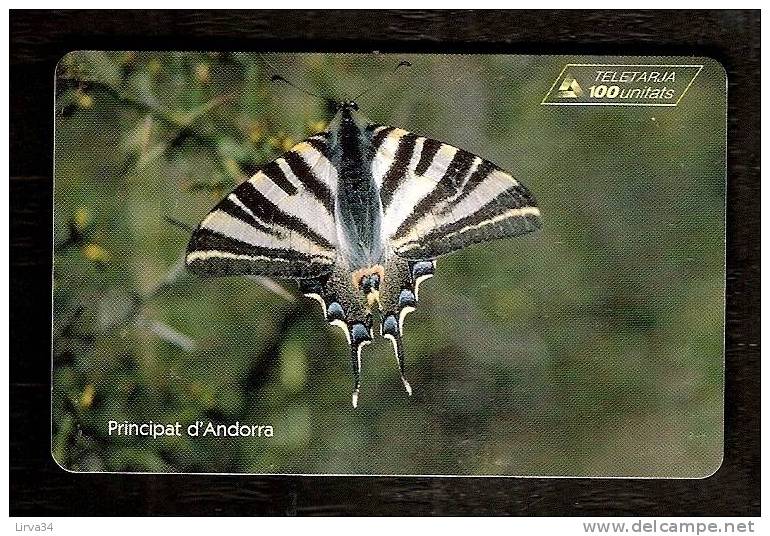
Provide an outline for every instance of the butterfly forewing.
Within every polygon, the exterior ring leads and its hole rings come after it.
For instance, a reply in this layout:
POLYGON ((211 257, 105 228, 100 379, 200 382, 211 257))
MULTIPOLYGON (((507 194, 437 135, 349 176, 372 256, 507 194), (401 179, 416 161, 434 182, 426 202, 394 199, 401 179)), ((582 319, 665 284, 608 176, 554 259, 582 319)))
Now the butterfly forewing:
POLYGON ((468 245, 493 239, 520 235, 541 228, 540 215, 534 199, 527 189, 509 174, 492 163, 464 150, 393 127, 379 126, 374 129, 374 151, 372 163, 372 173, 380 188, 380 195, 383 208, 383 232, 397 255, 410 259, 423 259, 432 258, 458 250, 468 245))
POLYGON ((186 260, 189 267, 195 271, 207 275, 259 275, 293 277, 314 277, 329 272, 335 260, 337 241, 335 230, 334 201, 337 190, 337 173, 327 156, 326 134, 318 134, 296 145, 282 156, 260 168, 255 175, 240 185, 216 206, 201 223, 194 233, 189 244, 186 260))

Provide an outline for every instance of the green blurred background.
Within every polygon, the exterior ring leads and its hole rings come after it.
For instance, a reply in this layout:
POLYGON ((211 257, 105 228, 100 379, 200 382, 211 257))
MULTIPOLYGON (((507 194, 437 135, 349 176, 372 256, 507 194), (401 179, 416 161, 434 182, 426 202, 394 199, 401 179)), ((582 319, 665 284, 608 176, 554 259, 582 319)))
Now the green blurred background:
MULTIPOLYGON (((725 81, 722 67, 709 59, 678 108, 544 107, 539 103, 566 62, 641 62, 640 58, 493 56, 286 55, 74 52, 64 57, 57 68, 52 454, 61 466, 76 471, 224 472, 705 477, 717 469, 722 459, 725 148, 725 81), (388 340, 379 339, 364 350, 362 394, 357 411, 350 406, 351 377, 344 335, 324 322, 316 302, 298 296, 294 283, 241 278, 202 279, 186 272, 181 262, 191 228, 235 185, 300 139, 323 128, 328 118, 323 102, 268 79, 275 71, 311 91, 347 99, 375 81, 376 88, 358 103, 373 122, 391 124, 465 148, 513 172, 538 198, 546 227, 535 235, 477 246, 438 260, 437 276, 422 285, 420 307, 406 321, 407 368, 415 396, 405 396, 388 340), (107 436, 107 420, 271 424, 274 438, 119 438, 107 436), (414 64, 386 83, 376 79, 404 58, 414 64)), ((673 58, 643 58, 648 63, 677 63, 673 58)))

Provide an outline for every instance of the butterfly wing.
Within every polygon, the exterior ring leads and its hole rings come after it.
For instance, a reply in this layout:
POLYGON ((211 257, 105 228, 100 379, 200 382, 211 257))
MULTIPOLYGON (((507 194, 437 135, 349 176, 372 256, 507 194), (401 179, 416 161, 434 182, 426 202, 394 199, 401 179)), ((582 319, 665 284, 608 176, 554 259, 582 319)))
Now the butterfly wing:
POLYGON ((295 278, 315 277, 330 272, 334 263, 337 244, 335 229, 334 202, 337 189, 337 173, 328 156, 327 133, 321 133, 295 145, 285 154, 260 168, 255 175, 237 187, 205 217, 193 234, 188 246, 186 264, 193 271, 203 275, 256 275, 295 278))
POLYGON ((383 212, 383 234, 395 254, 386 265, 386 277, 381 293, 381 334, 392 341, 405 388, 411 395, 411 387, 406 379, 403 334, 405 316, 417 306, 419 284, 434 274, 436 257, 453 252, 474 243, 523 234, 541 228, 540 213, 533 197, 526 188, 509 174, 490 162, 461 149, 393 127, 375 126, 373 130, 372 174, 378 186, 383 212))
POLYGON ((525 186, 494 164, 464 150, 393 127, 381 126, 374 129, 375 150, 372 163, 373 175, 379 187, 383 210, 383 232, 397 256, 412 260, 431 259, 463 248, 471 244, 499 238, 516 236, 539 229, 541 225, 540 212, 533 197, 525 186))

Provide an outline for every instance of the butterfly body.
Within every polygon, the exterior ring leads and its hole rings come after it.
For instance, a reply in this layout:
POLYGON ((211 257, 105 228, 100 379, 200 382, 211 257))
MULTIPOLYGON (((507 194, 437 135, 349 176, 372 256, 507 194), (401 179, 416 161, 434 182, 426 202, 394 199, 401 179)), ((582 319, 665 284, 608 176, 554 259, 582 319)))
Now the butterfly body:
POLYGON ((524 186, 494 164, 461 149, 393 127, 375 124, 364 117, 353 102, 340 103, 337 113, 325 131, 308 138, 262 168, 217 205, 195 230, 188 246, 187 267, 203 275, 257 275, 297 279, 302 293, 319 301, 326 320, 343 331, 349 344, 354 381, 353 406, 358 404, 362 348, 372 341, 374 317, 379 316, 379 334, 392 342, 404 387, 411 396, 411 387, 405 376, 403 329, 406 316, 417 307, 420 283, 435 273, 435 258, 478 242, 519 235, 540 228, 540 214, 533 197, 524 186))
POLYGON ((339 260, 347 265, 352 271, 381 264, 385 255, 385 243, 382 236, 382 206, 371 170, 372 150, 372 132, 366 128, 370 123, 351 106, 343 106, 329 125, 328 141, 332 164, 338 169, 338 186, 336 204, 339 260))

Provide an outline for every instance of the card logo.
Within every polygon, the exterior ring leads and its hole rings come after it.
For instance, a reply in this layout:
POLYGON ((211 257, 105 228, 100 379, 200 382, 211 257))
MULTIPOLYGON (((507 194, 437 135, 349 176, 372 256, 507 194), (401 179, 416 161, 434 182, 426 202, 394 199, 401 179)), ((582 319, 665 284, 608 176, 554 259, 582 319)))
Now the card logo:
POLYGON ((558 95, 559 98, 577 98, 581 96, 583 92, 578 82, 573 76, 568 76, 564 78, 562 83, 559 88, 558 95))
POLYGON ((704 65, 623 64, 567 64, 561 71, 542 101, 541 105, 604 106, 664 106, 673 107, 679 105, 704 65))

